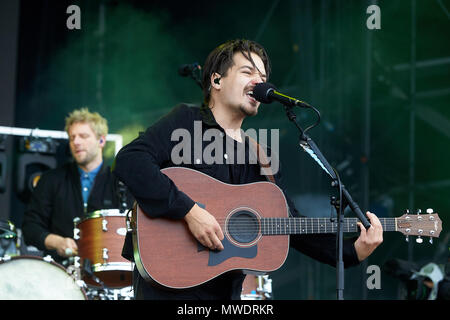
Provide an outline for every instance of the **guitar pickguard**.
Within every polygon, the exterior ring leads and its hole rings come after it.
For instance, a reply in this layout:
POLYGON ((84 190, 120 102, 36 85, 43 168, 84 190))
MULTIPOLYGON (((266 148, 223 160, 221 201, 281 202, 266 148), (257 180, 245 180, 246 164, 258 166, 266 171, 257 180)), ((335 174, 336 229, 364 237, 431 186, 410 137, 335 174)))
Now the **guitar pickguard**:
MULTIPOLYGON (((222 242, 224 249, 220 251, 218 250, 209 250, 209 253, 208 266, 216 266, 230 258, 235 257, 247 258, 250 259, 256 257, 257 253, 257 246, 256 244, 250 247, 240 247, 236 246, 232 243, 225 237, 222 242)), ((198 251, 208 250, 207 248, 202 245, 198 241, 198 251)))

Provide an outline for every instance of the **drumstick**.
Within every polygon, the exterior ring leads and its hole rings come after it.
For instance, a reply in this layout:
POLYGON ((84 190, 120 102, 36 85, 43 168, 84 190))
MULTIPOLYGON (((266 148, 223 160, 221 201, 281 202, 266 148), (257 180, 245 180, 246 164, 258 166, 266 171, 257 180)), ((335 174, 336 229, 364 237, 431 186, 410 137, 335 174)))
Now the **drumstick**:
POLYGON ((70 248, 66 248, 65 251, 65 255, 67 256, 71 256, 75 254, 76 255, 78 253, 76 249, 75 252, 70 248))

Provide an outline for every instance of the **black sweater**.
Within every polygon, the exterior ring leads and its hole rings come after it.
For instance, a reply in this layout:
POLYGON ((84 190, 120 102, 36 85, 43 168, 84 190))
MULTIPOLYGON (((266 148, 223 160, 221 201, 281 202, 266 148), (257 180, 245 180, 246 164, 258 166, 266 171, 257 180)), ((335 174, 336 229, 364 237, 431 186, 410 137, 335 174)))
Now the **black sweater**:
MULTIPOLYGON (((218 125, 209 109, 204 106, 198 107, 181 104, 149 128, 132 142, 121 149, 116 158, 113 171, 127 186, 142 209, 150 216, 182 219, 194 205, 194 201, 176 187, 170 179, 159 171, 163 168, 177 166, 172 160, 171 154, 175 145, 180 144, 179 140, 172 139, 172 133, 177 129, 186 129, 192 138, 191 144, 190 161, 181 165, 203 172, 223 182, 233 184, 240 184, 266 180, 266 177, 260 174, 259 164, 197 164, 196 151, 194 150, 195 128, 194 122, 196 122, 198 134, 199 122, 202 127, 202 136, 206 129, 214 128, 224 133, 223 129, 218 125)), ((317 260, 334 266, 336 261, 336 238, 334 234, 319 234, 315 235, 293 235, 290 242, 291 246, 303 253, 317 260)), ((359 263, 353 243, 355 239, 346 239, 344 243, 344 262, 346 267, 353 266, 359 263)), ((276 184, 284 191, 292 216, 301 216, 287 195, 282 183, 281 170, 275 175, 276 184)), ((123 256, 132 259, 131 240, 124 248, 123 256)), ((232 296, 236 297, 239 285, 233 285, 228 280, 227 285, 233 292, 232 296)), ((222 280, 218 290, 227 291, 223 286, 224 282, 222 280)), ((202 151, 211 142, 207 141, 202 144, 202 151)), ((249 150, 247 141, 247 146, 245 150, 249 150)), ((215 293, 211 292, 211 298, 215 293)))

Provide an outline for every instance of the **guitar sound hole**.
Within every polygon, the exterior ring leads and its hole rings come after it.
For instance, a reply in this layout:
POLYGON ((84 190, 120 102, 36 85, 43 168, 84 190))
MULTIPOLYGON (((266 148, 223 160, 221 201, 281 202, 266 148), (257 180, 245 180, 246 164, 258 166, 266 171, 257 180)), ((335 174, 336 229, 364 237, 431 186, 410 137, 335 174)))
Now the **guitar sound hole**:
POLYGON ((244 210, 235 213, 231 216, 228 222, 228 232, 232 239, 237 242, 245 244, 253 242, 258 236, 259 232, 259 224, 258 217, 254 213, 244 210))

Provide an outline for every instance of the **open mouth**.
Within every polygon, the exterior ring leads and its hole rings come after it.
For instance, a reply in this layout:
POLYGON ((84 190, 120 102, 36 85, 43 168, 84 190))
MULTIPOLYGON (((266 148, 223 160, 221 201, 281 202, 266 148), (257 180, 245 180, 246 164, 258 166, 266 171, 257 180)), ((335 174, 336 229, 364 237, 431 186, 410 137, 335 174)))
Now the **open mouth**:
POLYGON ((252 104, 256 104, 258 102, 253 96, 253 90, 250 90, 246 92, 246 96, 248 97, 252 104))

